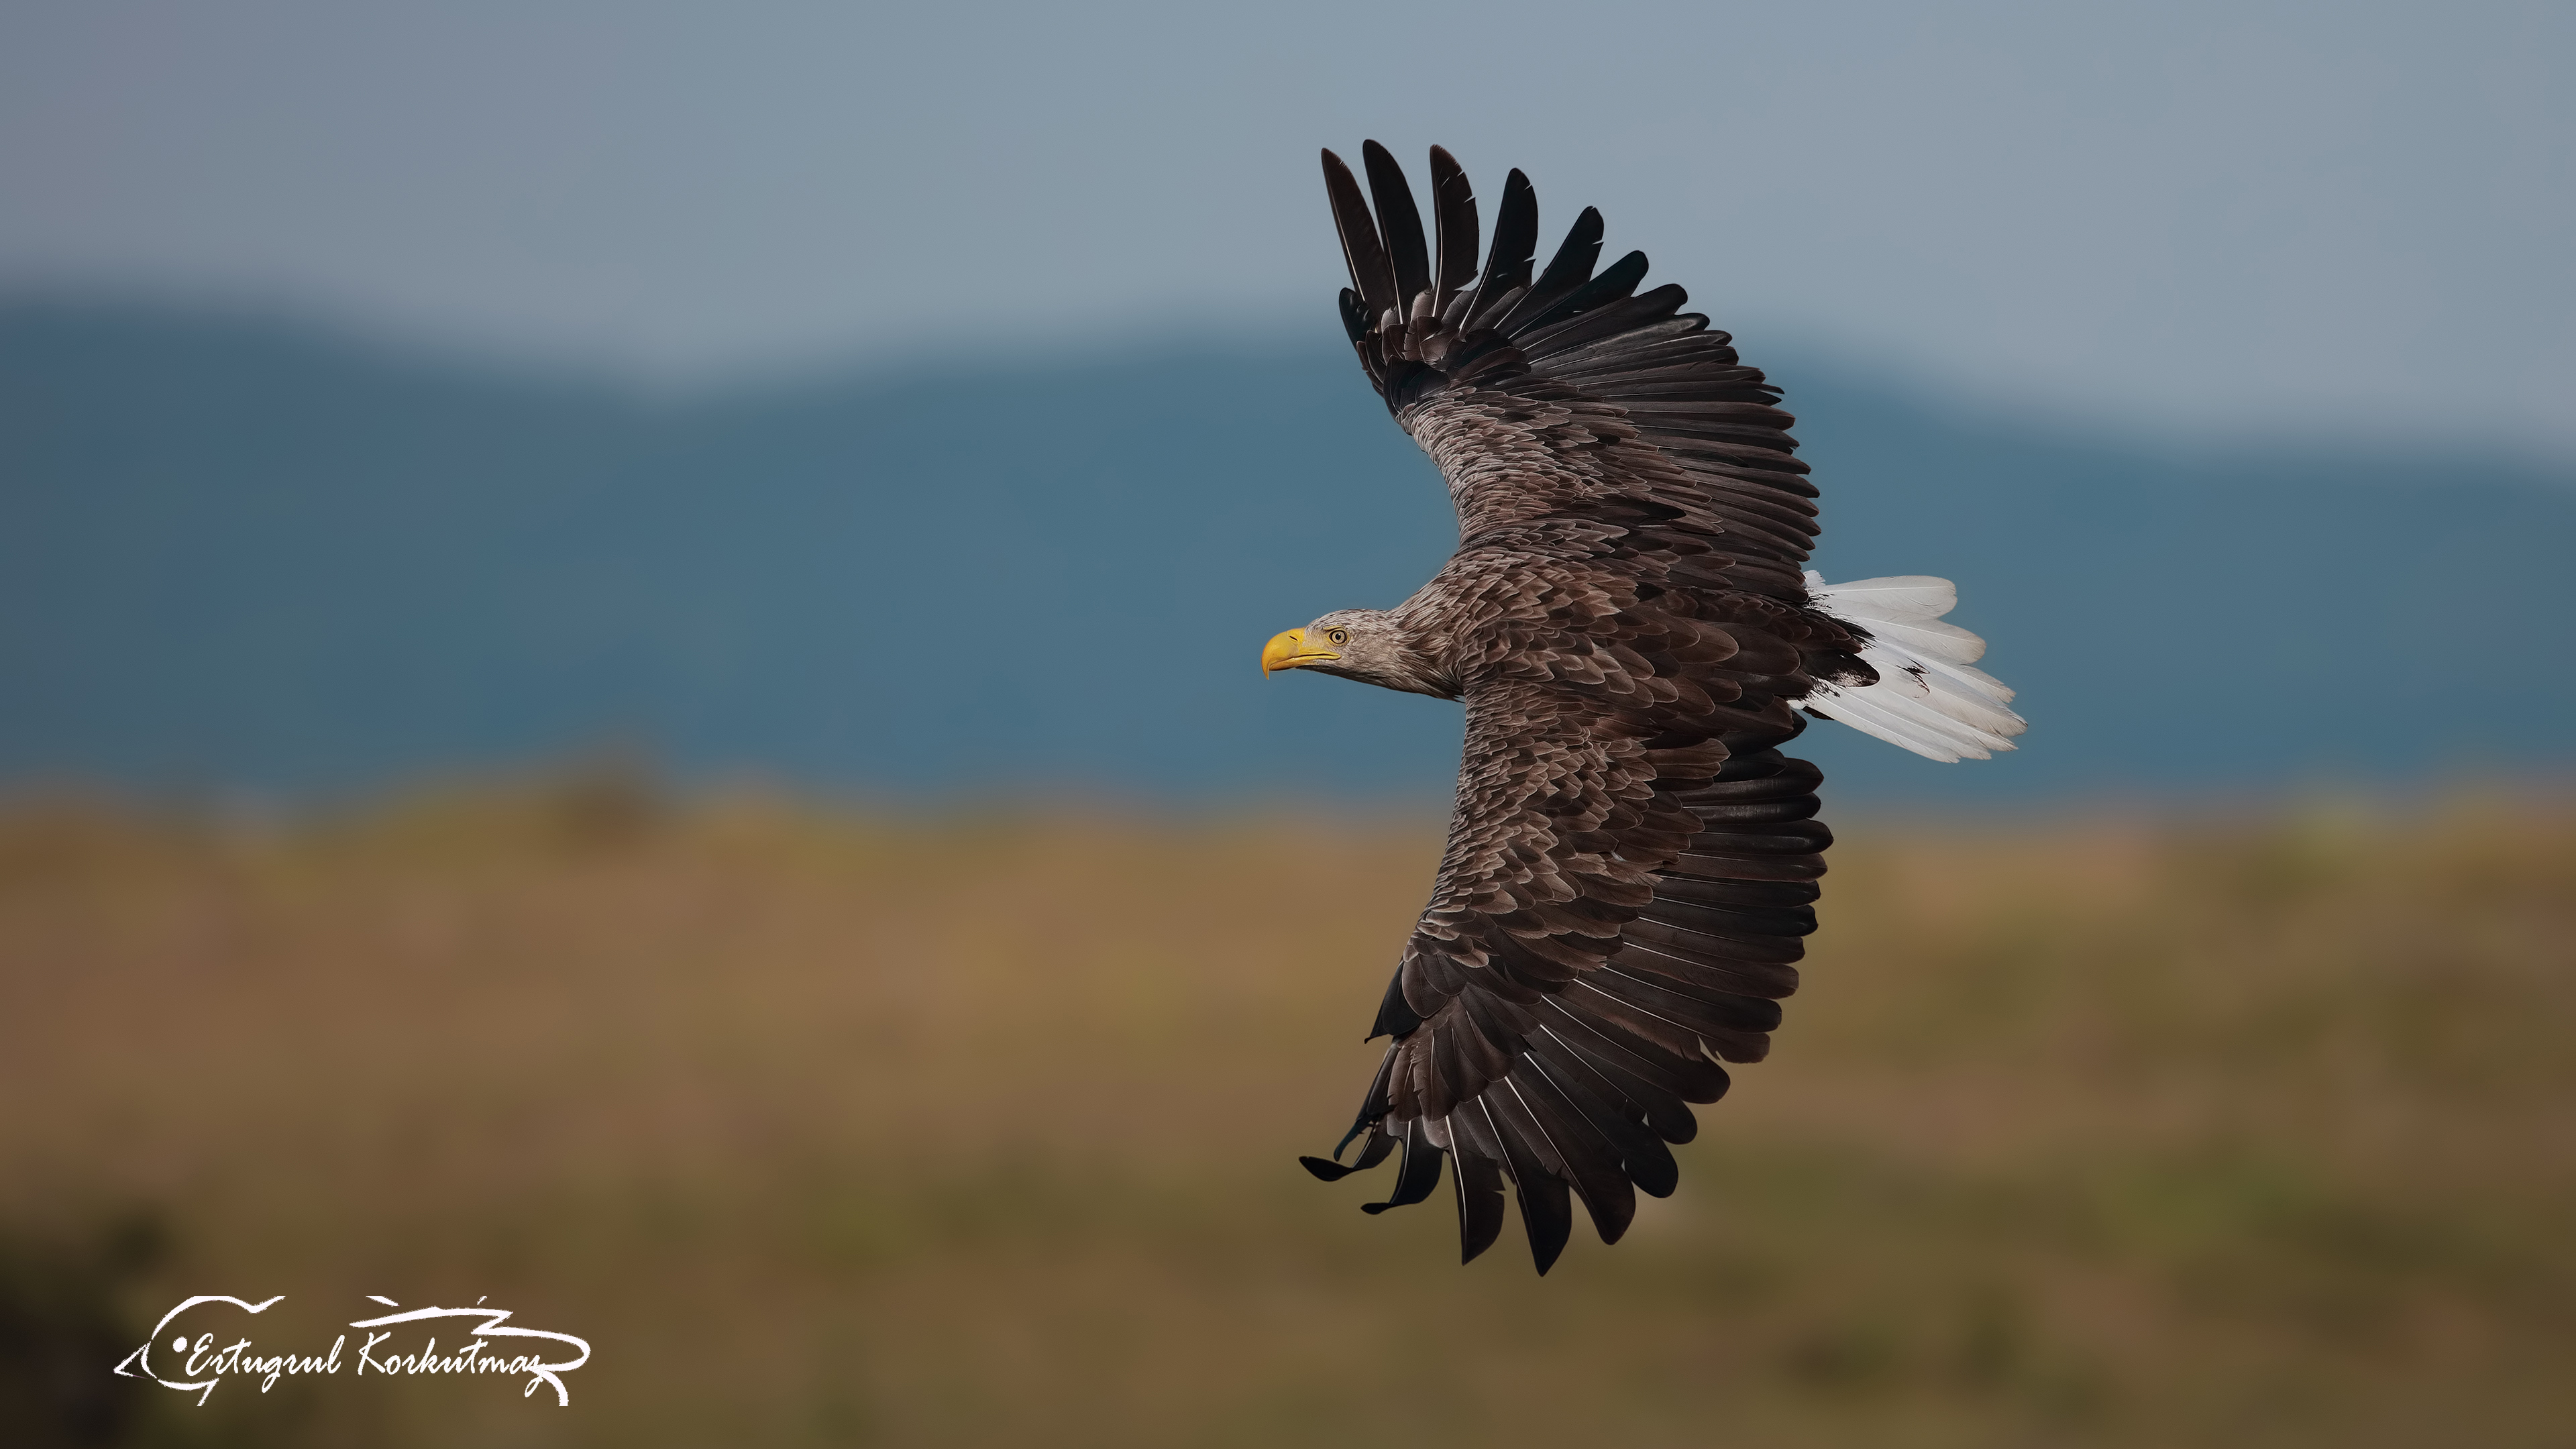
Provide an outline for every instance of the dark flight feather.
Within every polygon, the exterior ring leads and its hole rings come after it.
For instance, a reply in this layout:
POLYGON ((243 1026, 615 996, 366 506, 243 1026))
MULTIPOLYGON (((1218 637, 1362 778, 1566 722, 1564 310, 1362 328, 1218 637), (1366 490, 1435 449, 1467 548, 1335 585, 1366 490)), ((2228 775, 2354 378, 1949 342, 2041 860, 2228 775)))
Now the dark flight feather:
POLYGON ((1416 298, 1430 287, 1429 259, 1421 217, 1402 169, 1384 147, 1371 140, 1363 145, 1363 161, 1395 283, 1394 308, 1400 318, 1410 316, 1416 298))
POLYGON ((1651 1064, 1615 1048, 1598 1035, 1586 1036, 1559 1023, 1548 1023, 1531 1040, 1533 1051, 1572 1070, 1578 1064, 1593 1074, 1629 1110, 1639 1114, 1661 1140, 1680 1145, 1696 1138, 1696 1118, 1688 1109, 1692 1102, 1714 1101, 1723 1092, 1723 1082, 1718 1092, 1686 1093, 1681 1087, 1671 1084, 1651 1064))
POLYGON ((1482 1109, 1472 1104, 1448 1118, 1456 1163, 1453 1177, 1460 1219, 1462 1263, 1473 1261, 1499 1238, 1504 1218, 1504 1192, 1503 1149, 1487 1127, 1482 1109))
POLYGON ((1590 1129, 1600 1135, 1618 1156, 1620 1168, 1637 1188, 1657 1197, 1668 1196, 1678 1183, 1678 1169, 1667 1146, 1654 1132, 1597 1089, 1598 1076, 1533 1049, 1531 1057, 1533 1070, 1546 1078, 1550 1089, 1562 1096, 1590 1129))
POLYGON ((1424 1119, 1414 1118, 1406 1123, 1400 1140, 1403 1152, 1395 1188, 1386 1202, 1364 1205, 1364 1211, 1374 1214, 1391 1208, 1410 1205, 1427 1200, 1439 1183, 1443 1154, 1431 1144, 1424 1119))
POLYGON ((1605 227, 1598 209, 1587 207, 1578 217, 1547 266, 1510 314, 1495 325, 1507 335, 1515 337, 1590 279, 1600 254, 1605 227))
POLYGON ((1577 1106, 1556 1088, 1553 1082, 1524 1059, 1504 1082, 1545 1135, 1560 1170, 1584 1204, 1603 1243, 1615 1243, 1633 1219, 1635 1208, 1634 1190, 1622 1168, 1621 1156, 1602 1132, 1587 1121, 1577 1106))
POLYGON ((1381 314, 1397 307, 1395 276, 1366 201, 1348 167, 1328 149, 1322 155, 1328 194, 1352 283, 1365 307, 1364 324, 1373 330, 1381 314))
MULTIPOLYGON (((1602 334, 1577 327, 1576 323, 1613 304, 1630 301, 1636 284, 1645 276, 1649 263, 1643 251, 1631 251, 1600 274, 1569 287, 1551 302, 1547 276, 1532 291, 1534 310, 1524 319, 1516 314, 1510 323, 1523 350, 1533 356, 1553 356, 1602 334)), ((1655 306, 1628 315, 1640 322, 1670 314, 1662 305, 1663 301, 1677 307, 1687 296, 1677 287, 1670 287, 1655 306)), ((1597 256, 1597 240, 1588 251, 1597 256)))
POLYGON ((1528 288, 1538 239, 1538 213, 1534 189, 1521 170, 1510 171, 1498 211, 1488 262, 1472 302, 1467 309, 1464 330, 1471 333, 1489 325, 1501 307, 1514 300, 1512 294, 1528 288))
POLYGON ((1479 236, 1478 217, 1472 187, 1464 171, 1444 148, 1433 146, 1430 152, 1436 245, 1434 278, 1437 288, 1434 311, 1444 316, 1477 275, 1479 236))
POLYGON ((1537 1271, 1543 1276, 1553 1265, 1571 1237, 1570 1185, 1561 1173, 1543 1162, 1544 1138, 1516 1095, 1505 1091, 1489 1092, 1478 1099, 1487 1123, 1504 1149, 1505 1162, 1537 1271))

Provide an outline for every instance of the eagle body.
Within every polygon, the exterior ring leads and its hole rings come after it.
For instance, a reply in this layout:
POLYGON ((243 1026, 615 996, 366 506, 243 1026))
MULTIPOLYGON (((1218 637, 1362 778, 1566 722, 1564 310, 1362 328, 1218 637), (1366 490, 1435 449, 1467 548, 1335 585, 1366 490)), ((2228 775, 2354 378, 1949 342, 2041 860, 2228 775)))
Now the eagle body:
POLYGON ((1482 272, 1475 201, 1455 160, 1433 148, 1435 251, 1400 167, 1373 141, 1363 149, 1375 216, 1347 167, 1325 151, 1326 182, 1353 281, 1340 310, 1364 370, 1392 413, 1441 468, 1460 521, 1461 545, 1437 575, 1395 609, 1338 611, 1271 640, 1263 667, 1307 669, 1464 702, 1465 744, 1452 827, 1431 900, 1404 947, 1371 1032, 1392 1039, 1343 1147, 1365 1138, 1355 1163, 1304 1158, 1327 1181, 1403 1154, 1387 1208, 1425 1200, 1450 1161, 1466 1260, 1496 1240, 1510 1188, 1542 1274, 1563 1250, 1578 1197, 1604 1240, 1616 1242, 1634 1215, 1634 1190, 1668 1194, 1678 1179, 1671 1151, 1730 1082, 1724 1064, 1760 1061, 1797 975, 1831 836, 1816 818, 1818 770, 1779 751, 1817 713, 1938 758, 1984 757, 2022 729, 2006 689, 1972 667, 1983 645, 1939 618, 1955 597, 1945 580, 1913 577, 1830 588, 1804 570, 1817 510, 1775 389, 1669 285, 1640 293, 1641 252, 1596 272, 1603 223, 1587 208, 1544 271, 1535 271, 1536 197, 1521 172, 1511 173, 1482 272))

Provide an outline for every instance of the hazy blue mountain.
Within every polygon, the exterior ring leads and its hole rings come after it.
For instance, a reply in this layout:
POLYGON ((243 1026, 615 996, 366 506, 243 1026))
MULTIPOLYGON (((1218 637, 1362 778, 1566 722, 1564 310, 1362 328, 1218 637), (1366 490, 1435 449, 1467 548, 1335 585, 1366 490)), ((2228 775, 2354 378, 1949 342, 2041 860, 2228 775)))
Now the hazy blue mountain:
MULTIPOLYGON (((1261 640, 1334 606, 1393 603, 1438 565, 1455 533, 1436 475, 1387 417, 1333 337, 1177 345, 1080 360, 996 356, 676 401, 396 354, 277 324, 181 312, 25 304, 0 309, 0 779, 78 776, 156 788, 348 789, 416 773, 524 762, 620 742, 690 773, 733 770, 888 793, 1138 791, 1167 796, 1439 794, 1455 764, 1456 707, 1314 677, 1260 678, 1261 640)), ((2189 454, 1937 408, 1828 364, 1775 364, 1827 496, 1826 574, 1947 573, 2035 726, 2018 756, 1942 768, 1820 722, 1805 739, 1847 800, 2264 789, 2307 780, 2407 781, 2453 770, 2565 769, 2576 757, 2561 560, 2576 550, 2576 473, 2451 446, 2400 454, 2291 444, 2189 454)))

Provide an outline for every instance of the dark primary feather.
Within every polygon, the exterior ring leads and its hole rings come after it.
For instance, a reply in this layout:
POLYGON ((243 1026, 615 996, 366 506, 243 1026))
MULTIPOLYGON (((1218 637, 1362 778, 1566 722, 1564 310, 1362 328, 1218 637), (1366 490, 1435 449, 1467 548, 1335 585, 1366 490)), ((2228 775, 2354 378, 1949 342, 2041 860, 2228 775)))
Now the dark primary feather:
POLYGON ((1363 325, 1373 329, 1380 314, 1395 305, 1395 281, 1388 257, 1355 178, 1337 156, 1328 150, 1322 154, 1329 197, 1353 286, 1364 306, 1363 325))
POLYGON ((1538 238, 1538 217, 1534 188, 1522 172, 1514 168, 1507 177, 1503 200, 1499 207, 1491 252, 1473 302, 1464 312, 1470 332, 1490 325, 1489 309, 1501 307, 1515 291, 1528 287, 1538 238))
MULTIPOLYGON (((1461 517, 1460 550, 1395 616, 1466 703, 1467 737, 1451 834, 1431 900, 1407 944, 1374 1028, 1394 1039, 1353 1126, 1364 1166, 1403 1151, 1395 1189, 1373 1212, 1426 1199, 1450 1159, 1465 1259, 1497 1239, 1508 1186, 1542 1273, 1565 1247, 1577 1198, 1604 1241, 1616 1241, 1634 1216, 1634 1192, 1671 1193, 1678 1177, 1671 1151, 1730 1085, 1724 1063, 1760 1061, 1797 977, 1830 835, 1816 819, 1818 772, 1778 751, 1804 727, 1797 703, 1817 680, 1873 678, 1849 629, 1809 606, 1799 569, 1815 536, 1813 496, 1774 389, 1668 284, 1640 293, 1648 259, 1634 251, 1596 272, 1606 228, 1587 208, 1536 277, 1537 198, 1520 171, 1508 177, 1480 276, 1474 192, 1447 151, 1431 153, 1434 252, 1400 167, 1373 141, 1363 149, 1374 213, 1347 167, 1325 152, 1327 188, 1353 281, 1342 311, 1365 370, 1395 416, 1442 468, 1461 517)), ((1358 1169, 1305 1158, 1327 1180, 1358 1169)))
MULTIPOLYGON (((1602 244, 1605 223, 1596 209, 1587 207, 1578 217, 1553 258, 1509 314, 1494 325, 1508 337, 1518 338, 1560 315, 1557 306, 1591 278, 1602 244)), ((1636 254, 1638 276, 1643 274, 1643 254, 1636 254)))
POLYGON ((1478 220, 1471 183, 1462 169, 1445 149, 1434 146, 1429 154, 1433 178, 1436 257, 1434 281, 1438 284, 1433 311, 1445 314, 1453 302, 1477 276, 1478 220))
POLYGON ((1429 259, 1422 223, 1403 170, 1385 149, 1373 141, 1363 144, 1363 158, 1396 285, 1393 306, 1399 317, 1408 315, 1416 298, 1429 287, 1429 259))

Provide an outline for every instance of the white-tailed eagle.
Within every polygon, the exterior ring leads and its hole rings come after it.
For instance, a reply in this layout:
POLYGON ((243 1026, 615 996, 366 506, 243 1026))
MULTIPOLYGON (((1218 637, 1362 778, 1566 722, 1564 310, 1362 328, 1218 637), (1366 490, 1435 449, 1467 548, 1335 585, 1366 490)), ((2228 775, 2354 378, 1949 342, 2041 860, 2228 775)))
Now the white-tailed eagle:
POLYGON ((1678 1177, 1668 1145, 1694 1136, 1692 1105, 1715 1102, 1730 1084, 1724 1064, 1761 1060, 1811 931, 1829 831, 1817 821, 1819 770, 1780 751, 1814 713, 1944 762, 2006 750, 2024 727, 2006 688, 1973 667, 1983 643, 1940 618, 1956 600, 1947 580, 1909 576, 1830 586, 1802 568, 1817 532, 1815 502, 1779 394, 1671 284, 1639 292, 1648 259, 1634 251, 1596 273, 1604 222, 1587 207, 1546 266, 1534 272, 1538 208, 1527 178, 1511 172, 1480 270, 1478 210, 1465 173, 1444 149, 1430 151, 1434 230, 1428 241, 1403 169, 1373 140, 1362 149, 1375 215, 1349 168, 1327 150, 1322 168, 1351 278, 1340 311, 1369 381, 1447 479, 1462 541, 1440 573, 1395 609, 1335 611, 1269 640, 1261 661, 1465 703, 1465 746, 1451 830, 1431 900, 1406 944, 1370 1034, 1393 1038, 1341 1149, 1365 1138, 1355 1163, 1302 1159, 1328 1182, 1403 1151, 1394 1191, 1369 1212, 1426 1200, 1450 1158, 1466 1260, 1498 1237, 1509 1184, 1542 1274, 1565 1246, 1578 1196, 1604 1241, 1618 1240, 1634 1215, 1633 1189, 1667 1195, 1678 1177))

